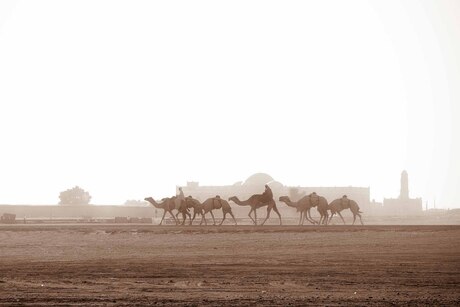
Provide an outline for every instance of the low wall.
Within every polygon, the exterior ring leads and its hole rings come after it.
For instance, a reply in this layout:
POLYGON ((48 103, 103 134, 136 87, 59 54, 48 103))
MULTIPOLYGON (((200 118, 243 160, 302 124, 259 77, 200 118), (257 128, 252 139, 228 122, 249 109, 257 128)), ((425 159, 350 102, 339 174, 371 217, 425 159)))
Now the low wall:
POLYGON ((46 205, 0 205, 0 214, 7 213, 16 214, 16 219, 29 218, 44 218, 48 219, 57 218, 113 218, 119 216, 145 218, 150 218, 154 216, 156 211, 157 215, 162 214, 162 210, 155 209, 154 207, 140 207, 118 206, 100 206, 94 205, 80 206, 46 205))

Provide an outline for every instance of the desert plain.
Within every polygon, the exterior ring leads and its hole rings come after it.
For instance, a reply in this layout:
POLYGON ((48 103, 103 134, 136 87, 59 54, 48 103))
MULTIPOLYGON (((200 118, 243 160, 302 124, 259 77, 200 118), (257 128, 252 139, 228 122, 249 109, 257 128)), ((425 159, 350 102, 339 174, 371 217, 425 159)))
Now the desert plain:
POLYGON ((0 306, 63 306, 82 305, 105 306, 284 306, 354 306, 460 306, 460 226, 438 225, 389 225, 282 226, 271 225, 261 226, 186 226, 77 224, 73 225, 0 225, 0 306))

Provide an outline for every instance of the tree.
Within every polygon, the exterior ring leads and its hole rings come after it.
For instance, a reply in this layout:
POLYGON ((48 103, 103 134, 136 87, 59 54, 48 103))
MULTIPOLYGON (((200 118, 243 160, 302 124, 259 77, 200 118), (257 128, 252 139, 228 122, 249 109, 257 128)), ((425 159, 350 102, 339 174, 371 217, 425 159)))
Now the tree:
POLYGON ((62 205, 88 205, 91 199, 91 197, 89 193, 85 191, 81 188, 77 186, 74 187, 74 188, 61 192, 59 196, 60 201, 59 204, 62 205))

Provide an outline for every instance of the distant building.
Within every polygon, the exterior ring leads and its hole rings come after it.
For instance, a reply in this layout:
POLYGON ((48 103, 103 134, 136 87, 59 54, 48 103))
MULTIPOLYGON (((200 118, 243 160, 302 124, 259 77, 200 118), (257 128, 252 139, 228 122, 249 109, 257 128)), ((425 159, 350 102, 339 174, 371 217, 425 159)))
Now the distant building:
MULTIPOLYGON (((291 200, 296 201, 303 196, 314 192, 326 198, 329 202, 346 194, 351 199, 356 200, 363 210, 369 209, 370 201, 370 187, 303 187, 299 186, 295 187, 286 186, 275 180, 270 175, 263 173, 257 173, 247 178, 244 182, 237 182, 231 185, 219 186, 202 186, 197 182, 187 182, 186 186, 182 187, 185 196, 191 196, 201 201, 219 194, 222 198, 227 199, 232 196, 238 196, 240 200, 244 200, 255 194, 259 194, 263 193, 265 184, 268 184, 273 191, 276 202, 280 196, 286 195, 290 196, 291 200)), ((232 208, 237 211, 243 210, 248 212, 248 208, 238 207, 232 204, 232 208)), ((278 209, 289 209, 284 204, 280 204, 278 209)))
POLYGON ((383 204, 383 209, 386 214, 397 215, 413 215, 420 214, 423 209, 422 199, 420 198, 411 199, 409 196, 409 186, 408 173, 404 170, 401 175, 401 185, 399 198, 395 199, 389 199, 385 198, 383 204))

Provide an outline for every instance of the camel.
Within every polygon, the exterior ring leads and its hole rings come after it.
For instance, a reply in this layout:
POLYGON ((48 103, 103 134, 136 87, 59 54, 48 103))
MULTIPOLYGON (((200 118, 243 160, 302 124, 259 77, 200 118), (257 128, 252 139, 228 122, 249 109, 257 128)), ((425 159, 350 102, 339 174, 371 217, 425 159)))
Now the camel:
POLYGON ((316 221, 311 217, 310 210, 313 206, 310 201, 309 196, 305 196, 296 202, 292 202, 288 196, 281 196, 278 201, 284 202, 287 206, 296 208, 298 213, 299 211, 300 213, 299 225, 303 225, 305 219, 309 221, 310 223, 314 224, 318 224, 318 222, 316 221))
POLYGON ((161 204, 157 203, 152 197, 143 198, 150 203, 155 207, 155 208, 164 209, 163 216, 161 219, 160 225, 162 224, 166 214, 166 212, 169 212, 173 218, 176 225, 179 224, 179 218, 177 217, 181 212, 183 219, 181 225, 185 225, 186 216, 188 216, 190 220, 190 224, 192 223, 192 219, 190 214, 187 210, 187 207, 185 206, 185 202, 180 204, 179 208, 177 208, 176 201, 176 197, 174 196, 170 198, 163 198, 161 204), (178 211, 176 215, 172 213, 173 209, 178 211))
POLYGON ((328 221, 329 214, 328 213, 329 208, 327 200, 323 196, 319 196, 314 192, 307 196, 312 206, 315 207, 316 205, 318 211, 320 215, 320 219, 318 223, 321 225, 327 225, 328 221))
POLYGON ((257 224, 257 217, 256 210, 262 207, 267 206, 267 215, 265 219, 261 225, 265 225, 264 224, 270 216, 272 208, 279 217, 280 221, 280 225, 282 225, 281 216, 279 212, 273 199, 268 202, 263 202, 262 194, 255 194, 245 201, 241 201, 235 196, 230 197, 228 201, 232 201, 238 205, 243 206, 250 206, 251 208, 248 215, 256 226, 257 224), (251 213, 254 212, 254 218, 252 218, 251 213))
POLYGON ((236 226, 237 222, 234 216, 231 208, 229 203, 218 195, 215 197, 206 199, 202 204, 197 200, 189 196, 186 199, 187 208, 194 208, 194 214, 191 220, 193 221, 198 213, 202 216, 200 224, 204 221, 206 226, 207 224, 205 216, 208 212, 211 214, 213 221, 213 225, 216 225, 215 218, 213 214, 212 210, 221 209, 223 214, 223 218, 219 225, 222 225, 225 219, 227 214, 231 214, 236 226))
POLYGON ((360 219, 361 224, 363 225, 362 219, 360 213, 362 213, 356 201, 349 199, 345 196, 344 197, 337 199, 336 199, 329 204, 329 210, 331 211, 331 215, 328 222, 329 224, 334 214, 338 214, 342 220, 345 225, 345 221, 343 217, 340 212, 343 210, 348 209, 352 212, 353 216, 353 226, 356 220, 357 215, 360 219))
POLYGON ((162 218, 159 225, 161 225, 167 212, 171 213, 170 214, 173 218, 176 224, 177 224, 177 222, 176 218, 172 212, 173 209, 175 209, 175 205, 174 203, 169 201, 169 199, 164 199, 163 198, 162 203, 157 203, 152 197, 148 197, 143 199, 146 201, 147 201, 154 206, 154 207, 159 209, 163 209, 164 211, 162 218))

